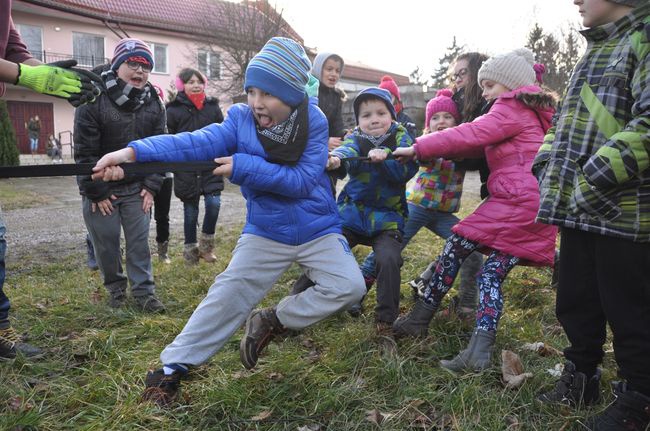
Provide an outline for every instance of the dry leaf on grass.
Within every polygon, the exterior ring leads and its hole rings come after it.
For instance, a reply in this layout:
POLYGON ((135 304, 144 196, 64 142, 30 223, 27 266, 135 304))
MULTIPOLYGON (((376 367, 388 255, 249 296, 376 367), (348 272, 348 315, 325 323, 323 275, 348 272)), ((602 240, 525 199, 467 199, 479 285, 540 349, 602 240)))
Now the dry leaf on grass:
POLYGON ((372 410, 366 411, 366 420, 376 425, 381 425, 385 421, 389 420, 394 414, 380 412, 377 408, 372 410))
POLYGON ((518 419, 517 416, 511 415, 505 417, 505 422, 507 426, 507 430, 518 430, 521 428, 521 424, 518 419))
POLYGON ((99 289, 96 289, 92 292, 90 300, 92 304, 97 304, 101 302, 101 293, 99 289))
POLYGON ((9 400, 8 406, 10 411, 16 413, 22 411, 28 411, 34 408, 32 404, 24 400, 24 398, 20 396, 15 396, 9 400))
POLYGON ((532 351, 536 352, 542 356, 546 357, 548 356, 563 355, 563 353, 554 347, 550 346, 543 342, 537 342, 533 343, 527 343, 523 345, 523 349, 532 351))
POLYGON ((506 350, 502 350, 502 377, 506 388, 516 388, 522 385, 526 379, 532 377, 533 373, 525 373, 523 365, 518 355, 512 351, 506 350))
POLYGON ((321 426, 317 424, 313 424, 315 425, 311 425, 301 426, 297 428, 297 431, 319 431, 321 430, 321 426))
POLYGON ((264 410, 251 418, 252 421, 262 421, 268 419, 272 414, 272 412, 268 410, 264 410))
POLYGON ((273 372, 268 375, 268 378, 273 381, 282 381, 284 378, 284 376, 280 373, 273 372))

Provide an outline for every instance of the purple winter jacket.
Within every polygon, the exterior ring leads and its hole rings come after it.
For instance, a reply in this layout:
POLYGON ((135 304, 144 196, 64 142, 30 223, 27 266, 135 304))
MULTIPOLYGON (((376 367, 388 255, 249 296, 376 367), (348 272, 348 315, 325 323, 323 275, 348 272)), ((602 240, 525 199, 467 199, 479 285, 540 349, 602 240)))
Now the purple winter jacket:
POLYGON ((531 171, 532 162, 550 125, 555 105, 553 98, 536 86, 526 86, 503 94, 497 99, 488 113, 470 122, 418 138, 415 147, 418 159, 429 160, 441 157, 451 159, 484 156, 491 171, 487 185, 490 195, 473 213, 453 227, 453 232, 484 245, 483 251, 497 250, 520 258, 523 265, 553 265, 557 227, 535 222, 540 197, 537 181, 531 171))

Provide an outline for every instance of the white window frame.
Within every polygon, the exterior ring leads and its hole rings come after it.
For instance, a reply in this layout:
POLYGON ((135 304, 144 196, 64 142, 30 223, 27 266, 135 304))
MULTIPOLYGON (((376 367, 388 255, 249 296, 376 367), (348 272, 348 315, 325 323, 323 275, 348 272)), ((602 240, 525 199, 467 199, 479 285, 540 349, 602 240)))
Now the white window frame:
POLYGON ((23 34, 21 27, 27 27, 36 28, 40 30, 40 49, 36 51, 33 47, 27 46, 28 49, 34 58, 36 58, 41 61, 43 61, 43 50, 44 52, 43 43, 43 27, 37 25, 16 23, 15 26, 19 33, 21 33, 21 37, 23 37, 23 41, 25 42, 23 34))
POLYGON ((153 42, 145 42, 149 47, 152 52, 153 57, 154 61, 154 68, 150 73, 157 74, 169 74, 169 45, 161 43, 153 42), (156 58, 156 53, 155 51, 156 47, 164 47, 165 51, 165 70, 160 70, 159 67, 160 63, 156 58))
POLYGON ((213 54, 216 54, 210 51, 200 50, 197 53, 197 64, 199 67, 199 71, 203 73, 208 79, 213 80, 220 80, 222 77, 222 68, 221 53, 216 53, 218 56, 217 62, 218 72, 218 76, 213 76, 212 71, 213 54), (205 70, 201 70, 199 58, 201 54, 206 54, 206 66, 205 70))
POLYGON ((73 58, 77 58, 74 51, 74 44, 75 34, 97 38, 101 38, 103 46, 103 52, 101 56, 96 56, 96 65, 90 64, 84 64, 81 58, 78 59, 78 66, 85 67, 94 67, 101 64, 105 61, 106 57, 106 39, 104 35, 91 33, 72 31, 72 54, 73 58))

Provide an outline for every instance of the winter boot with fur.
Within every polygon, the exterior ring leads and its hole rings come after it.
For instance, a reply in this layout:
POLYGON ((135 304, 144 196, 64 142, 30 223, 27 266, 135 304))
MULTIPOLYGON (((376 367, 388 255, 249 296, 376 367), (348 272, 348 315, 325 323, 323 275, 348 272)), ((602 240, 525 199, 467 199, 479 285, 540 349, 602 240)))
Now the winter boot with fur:
POLYGON ((184 251, 183 255, 186 264, 190 266, 197 265, 199 261, 199 250, 196 243, 189 244, 184 244, 184 251))
POLYGON ((215 262, 217 259, 213 253, 214 243, 214 234, 201 233, 198 249, 199 251, 199 257, 203 259, 209 263, 215 262))
POLYGON ((650 425, 650 397, 632 390, 628 388, 626 382, 620 382, 613 388, 617 399, 600 414, 588 419, 586 425, 589 430, 594 431, 616 431, 620 430, 641 431, 648 430, 650 425))
POLYGON ((490 365, 492 352, 496 337, 496 331, 488 331, 481 329, 476 329, 473 333, 467 348, 459 353, 456 357, 451 360, 440 360, 441 367, 454 372, 459 372, 465 370, 479 372, 487 369, 490 365))
POLYGON ((158 258, 161 263, 170 264, 171 262, 170 257, 169 259, 168 251, 169 241, 166 241, 162 242, 158 242, 157 244, 158 254, 158 258))
POLYGON ((392 328, 395 337, 398 338, 410 336, 413 337, 426 337, 428 334, 428 328, 431 321, 436 310, 434 307, 424 302, 422 299, 418 298, 413 308, 408 315, 399 317, 393 324, 392 328))

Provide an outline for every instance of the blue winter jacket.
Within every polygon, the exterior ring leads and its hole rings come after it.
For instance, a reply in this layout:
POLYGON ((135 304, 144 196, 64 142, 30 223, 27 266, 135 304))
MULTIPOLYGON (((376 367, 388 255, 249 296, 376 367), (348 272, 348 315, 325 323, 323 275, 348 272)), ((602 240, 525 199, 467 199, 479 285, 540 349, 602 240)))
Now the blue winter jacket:
POLYGON ((218 157, 233 156, 233 170, 229 181, 241 186, 242 193, 247 201, 247 218, 243 233, 254 234, 289 245, 299 245, 331 233, 341 233, 341 222, 325 170, 328 157, 328 125, 325 117, 318 107, 316 98, 310 98, 308 110, 309 116, 309 135, 307 144, 301 157, 296 165, 283 165, 270 162, 257 136, 255 122, 251 109, 246 104, 236 104, 231 107, 224 122, 220 124, 211 124, 199 130, 171 135, 160 135, 132 142, 128 145, 136 151, 136 161, 191 161, 212 160, 218 157))

